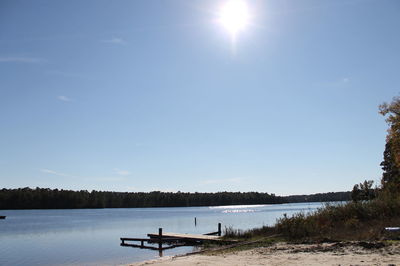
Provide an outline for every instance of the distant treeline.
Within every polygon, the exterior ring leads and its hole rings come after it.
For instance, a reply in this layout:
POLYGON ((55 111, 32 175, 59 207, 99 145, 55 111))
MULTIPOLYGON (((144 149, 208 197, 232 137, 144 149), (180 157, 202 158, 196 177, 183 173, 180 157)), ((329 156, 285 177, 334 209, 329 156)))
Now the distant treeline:
POLYGON ((294 195, 282 197, 284 198, 286 202, 290 203, 309 202, 317 202, 338 201, 347 201, 351 200, 351 192, 330 192, 326 193, 320 193, 308 195, 294 195))
POLYGON ((286 196, 276 196, 273 194, 254 192, 228 192, 206 193, 166 192, 155 191, 151 192, 113 192, 93 191, 89 192, 85 190, 77 191, 42 188, 30 189, 32 188, 21 188, 17 189, 4 189, 0 190, 0 209, 64 209, 87 208, 123 208, 146 207, 178 207, 201 206, 235 205, 258 204, 275 204, 295 202, 306 202, 347 201, 351 199, 351 192, 338 192, 322 193, 310 195, 286 196))

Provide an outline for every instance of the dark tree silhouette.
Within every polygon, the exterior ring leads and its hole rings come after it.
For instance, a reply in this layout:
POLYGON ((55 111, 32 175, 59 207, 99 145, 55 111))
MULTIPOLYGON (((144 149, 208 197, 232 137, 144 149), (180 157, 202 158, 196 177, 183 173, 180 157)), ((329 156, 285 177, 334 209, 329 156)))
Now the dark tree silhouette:
POLYGON ((304 195, 281 197, 273 194, 254 192, 228 192, 206 193, 165 192, 155 191, 146 193, 142 192, 111 192, 95 191, 89 192, 85 190, 77 191, 42 188, 30 189, 32 188, 21 188, 17 189, 4 189, 0 190, 0 209, 50 209, 83 208, 122 208, 145 207, 177 207, 200 206, 232 205, 253 204, 274 204, 294 202, 338 201, 343 201, 350 200, 350 192, 325 193, 310 195, 304 195))

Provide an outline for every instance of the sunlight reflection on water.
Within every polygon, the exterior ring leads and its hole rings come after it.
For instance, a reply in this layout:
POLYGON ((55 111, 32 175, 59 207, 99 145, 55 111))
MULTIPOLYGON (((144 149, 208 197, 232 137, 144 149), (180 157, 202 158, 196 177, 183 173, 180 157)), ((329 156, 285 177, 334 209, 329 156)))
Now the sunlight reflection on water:
POLYGON ((207 208, 214 209, 232 209, 249 208, 259 208, 269 206, 273 206, 271 205, 230 205, 226 206, 212 206, 207 208))

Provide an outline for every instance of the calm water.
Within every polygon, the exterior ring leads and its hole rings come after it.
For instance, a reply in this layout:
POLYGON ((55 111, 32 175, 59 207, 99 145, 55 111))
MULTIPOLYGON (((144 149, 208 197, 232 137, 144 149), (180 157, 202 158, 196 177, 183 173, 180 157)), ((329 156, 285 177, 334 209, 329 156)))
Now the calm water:
MULTIPOLYGON (((55 210, 0 210, 0 215, 7 215, 6 220, 0 220, 0 265, 117 265, 150 259, 158 257, 157 251, 139 249, 120 246, 120 237, 146 237, 147 233, 158 232, 158 228, 162 227, 165 232, 194 233, 204 233, 217 231, 217 225, 220 221, 223 226, 231 226, 235 228, 246 229, 274 224, 277 218, 285 213, 289 215, 298 212, 309 212, 317 209, 323 203, 299 203, 295 204, 261 205, 209 207, 165 208, 103 209, 55 210), (194 225, 194 217, 197 217, 197 226, 194 225)), ((192 251, 192 246, 165 251, 163 255, 170 255, 184 253, 192 251)))

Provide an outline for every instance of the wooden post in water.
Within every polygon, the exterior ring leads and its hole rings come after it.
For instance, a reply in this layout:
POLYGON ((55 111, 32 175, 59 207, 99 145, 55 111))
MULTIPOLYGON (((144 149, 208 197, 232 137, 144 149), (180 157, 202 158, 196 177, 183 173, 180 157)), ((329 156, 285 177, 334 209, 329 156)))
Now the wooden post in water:
POLYGON ((161 257, 163 256, 162 241, 162 228, 159 228, 159 246, 158 244, 159 248, 159 256, 161 257))
POLYGON ((221 236, 221 223, 218 223, 218 236, 221 236))
POLYGON ((162 251, 162 228, 159 228, 159 250, 162 251))

